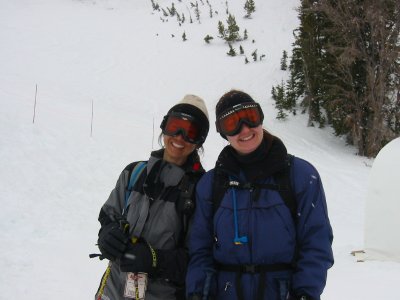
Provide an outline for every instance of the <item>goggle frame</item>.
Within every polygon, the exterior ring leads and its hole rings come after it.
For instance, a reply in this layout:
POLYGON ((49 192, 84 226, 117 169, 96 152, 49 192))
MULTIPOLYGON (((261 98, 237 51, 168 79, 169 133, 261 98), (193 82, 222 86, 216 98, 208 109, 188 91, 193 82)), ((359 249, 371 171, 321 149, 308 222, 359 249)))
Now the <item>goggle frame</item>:
POLYGON ((264 119, 264 115, 260 106, 258 102, 244 102, 246 103, 241 103, 234 106, 222 112, 220 117, 216 121, 216 128, 219 133, 226 136, 232 136, 237 135, 241 131, 243 124, 245 124, 252 128, 256 127, 262 124, 264 119), (223 123, 224 119, 231 118, 236 115, 237 120, 232 120, 236 123, 234 129, 230 130, 224 129, 223 123), (242 116, 238 116, 239 112, 247 110, 252 110, 256 108, 256 113, 258 120, 253 120, 248 118, 252 115, 242 116))
POLYGON ((182 135, 183 139, 187 142, 198 145, 204 143, 205 138, 204 137, 203 131, 201 126, 197 119, 191 115, 181 112, 172 112, 164 116, 163 120, 160 126, 164 135, 173 136, 182 135), (188 126, 184 127, 178 125, 176 129, 171 131, 167 129, 169 122, 174 122, 174 119, 182 123, 188 123, 188 126), (196 131, 196 137, 190 138, 189 135, 190 126, 194 127, 196 131))

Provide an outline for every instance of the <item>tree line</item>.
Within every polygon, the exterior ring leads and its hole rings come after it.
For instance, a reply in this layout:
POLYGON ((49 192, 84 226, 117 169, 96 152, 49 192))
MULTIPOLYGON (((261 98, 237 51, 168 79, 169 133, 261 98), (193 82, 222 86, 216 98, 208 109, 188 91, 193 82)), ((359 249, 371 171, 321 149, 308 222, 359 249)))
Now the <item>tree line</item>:
POLYGON ((357 146, 359 156, 375 157, 384 145, 400 135, 400 0, 302 0, 298 12, 301 25, 294 31, 295 39, 289 64, 286 63, 287 55, 284 50, 280 69, 288 69, 290 75, 288 80, 272 88, 272 95, 275 100, 279 118, 285 118, 289 112, 295 114, 298 108, 304 113, 308 113, 310 126, 332 126, 336 135, 345 136, 348 143, 357 146))

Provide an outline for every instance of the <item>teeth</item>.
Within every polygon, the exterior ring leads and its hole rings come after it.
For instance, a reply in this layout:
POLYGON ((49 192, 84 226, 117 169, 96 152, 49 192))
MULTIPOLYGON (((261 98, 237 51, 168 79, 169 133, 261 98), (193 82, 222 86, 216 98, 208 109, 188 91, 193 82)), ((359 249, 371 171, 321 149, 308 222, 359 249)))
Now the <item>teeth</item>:
POLYGON ((246 141, 250 140, 253 136, 253 134, 250 135, 246 137, 241 138, 240 140, 245 141, 246 141))
POLYGON ((179 144, 177 144, 173 142, 172 141, 172 145, 177 148, 181 148, 180 149, 184 148, 184 146, 179 144))

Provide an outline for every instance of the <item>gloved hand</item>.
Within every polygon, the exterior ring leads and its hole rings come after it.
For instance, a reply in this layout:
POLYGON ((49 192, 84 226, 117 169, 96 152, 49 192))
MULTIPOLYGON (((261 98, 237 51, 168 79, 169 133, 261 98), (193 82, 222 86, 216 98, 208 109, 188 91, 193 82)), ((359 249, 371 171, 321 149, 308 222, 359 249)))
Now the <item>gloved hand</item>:
POLYGON ((156 271, 158 264, 158 258, 157 251, 152 248, 149 243, 143 239, 139 239, 136 243, 129 243, 124 255, 120 258, 120 267, 121 271, 126 272, 141 272, 153 275, 156 271))
POLYGON ((98 246, 101 252, 103 257, 113 261, 121 257, 124 253, 128 243, 129 239, 128 235, 120 228, 120 224, 116 222, 112 222, 108 224, 103 226, 102 227, 99 232, 98 242, 98 246))

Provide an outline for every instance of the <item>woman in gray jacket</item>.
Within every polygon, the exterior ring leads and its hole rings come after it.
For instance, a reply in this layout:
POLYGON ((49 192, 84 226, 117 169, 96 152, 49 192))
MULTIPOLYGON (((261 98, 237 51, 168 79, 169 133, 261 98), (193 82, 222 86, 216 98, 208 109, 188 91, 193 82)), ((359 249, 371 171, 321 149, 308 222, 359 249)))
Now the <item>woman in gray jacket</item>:
POLYGON ((188 257, 186 238, 189 220, 194 209, 194 192, 196 183, 204 172, 199 159, 198 150, 205 141, 209 128, 208 112, 202 99, 193 95, 186 95, 179 103, 170 109, 161 124, 164 147, 157 151, 152 152, 148 162, 133 162, 122 171, 115 187, 100 212, 99 219, 101 226, 98 237, 98 245, 101 252, 101 259, 105 258, 110 261, 100 283, 95 299, 102 300, 144 299, 149 300, 174 300, 184 299, 184 286, 188 257))

